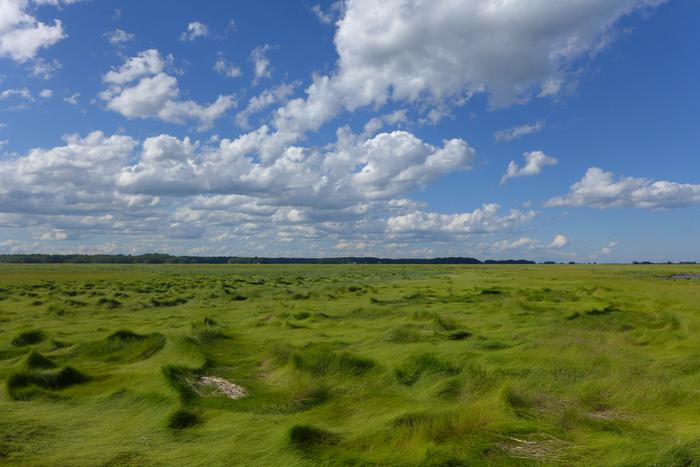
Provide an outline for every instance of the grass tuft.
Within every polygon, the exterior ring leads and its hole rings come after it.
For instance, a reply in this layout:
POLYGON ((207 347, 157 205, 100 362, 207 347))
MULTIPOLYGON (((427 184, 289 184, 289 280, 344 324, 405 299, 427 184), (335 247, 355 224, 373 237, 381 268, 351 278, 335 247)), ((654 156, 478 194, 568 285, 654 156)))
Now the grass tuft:
POLYGON ((29 330, 21 333, 14 338, 10 343, 14 346, 19 347, 38 344, 44 341, 46 337, 46 335, 43 331, 39 330, 29 330))
POLYGON ((71 367, 66 367, 60 370, 49 372, 41 372, 27 371, 17 372, 11 375, 6 384, 8 393, 12 399, 19 400, 25 400, 33 398, 38 392, 32 389, 38 388, 52 391, 56 391, 87 382, 91 379, 88 376, 71 367))
POLYGON ((25 363, 28 368, 33 369, 48 369, 55 368, 57 365, 51 360, 40 353, 34 350, 32 350, 27 356, 25 363))
POLYGON ((341 438, 338 435, 330 431, 310 425, 294 425, 289 431, 288 437, 289 443, 292 447, 305 453, 309 453, 319 449, 338 444, 341 438))
POLYGON ((187 409, 179 409, 168 417, 168 427, 177 430, 192 428, 202 423, 200 416, 196 413, 187 409))
POLYGON ((409 385, 414 385, 422 376, 454 376, 460 372, 460 368, 444 360, 433 354, 426 353, 410 357, 404 365, 395 370, 395 376, 402 384, 409 385))

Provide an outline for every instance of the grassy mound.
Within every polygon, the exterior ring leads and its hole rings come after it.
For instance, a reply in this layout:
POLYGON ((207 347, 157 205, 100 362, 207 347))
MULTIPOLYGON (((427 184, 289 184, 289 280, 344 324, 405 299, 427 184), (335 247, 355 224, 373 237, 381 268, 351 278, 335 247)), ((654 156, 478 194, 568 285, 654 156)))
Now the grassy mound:
POLYGON ((168 421, 167 426, 172 429, 179 430, 191 428, 201 424, 202 420, 198 414, 188 409, 179 409, 168 417, 168 421))
POLYGON ((55 368, 57 365, 47 357, 36 351, 32 350, 26 357, 25 364, 28 368, 33 369, 48 369, 55 368))
POLYGON ((159 333, 141 335, 128 330, 120 330, 113 333, 103 340, 99 341, 82 344, 77 348, 76 352, 90 359, 114 363, 129 363, 149 358, 162 349, 166 342, 165 336, 159 333))
POLYGON ((295 425, 289 430, 288 437, 289 443, 292 447, 305 453, 311 453, 319 449, 322 449, 339 443, 340 437, 336 434, 330 431, 310 425, 295 425))
POLYGON ((66 367, 56 371, 49 371, 41 372, 27 371, 17 372, 11 375, 6 384, 8 393, 12 399, 19 400, 23 400, 30 399, 41 393, 42 390, 56 391, 87 382, 91 379, 86 375, 71 367, 66 367))
POLYGON ((354 355, 348 352, 335 352, 324 346, 316 348, 298 350, 292 353, 291 357, 291 361, 295 369, 307 372, 314 376, 325 376, 331 374, 336 374, 346 376, 361 376, 373 369, 377 362, 367 358, 354 355))
POLYGON ((428 376, 454 376, 460 372, 460 368, 445 360, 444 360, 433 354, 426 353, 410 357, 408 361, 402 366, 395 370, 395 376, 402 384, 409 385, 415 384, 421 377, 428 376))
POLYGON ((34 345, 38 344, 42 342, 46 339, 46 335, 43 331, 39 330, 28 330, 21 333, 12 339, 11 344, 17 347, 25 346, 34 345))

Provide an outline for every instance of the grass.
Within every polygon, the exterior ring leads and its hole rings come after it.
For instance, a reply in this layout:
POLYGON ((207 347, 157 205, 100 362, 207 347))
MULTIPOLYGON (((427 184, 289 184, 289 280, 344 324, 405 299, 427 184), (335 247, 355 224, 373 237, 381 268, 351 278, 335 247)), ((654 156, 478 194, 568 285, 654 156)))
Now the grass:
POLYGON ((576 465, 645 466, 700 465, 700 280, 672 280, 675 274, 699 274, 699 266, 390 266, 2 265, 0 274, 0 465, 410 465, 576 465), (202 377, 215 377, 245 388, 245 397, 233 399, 217 388, 200 383, 202 377))

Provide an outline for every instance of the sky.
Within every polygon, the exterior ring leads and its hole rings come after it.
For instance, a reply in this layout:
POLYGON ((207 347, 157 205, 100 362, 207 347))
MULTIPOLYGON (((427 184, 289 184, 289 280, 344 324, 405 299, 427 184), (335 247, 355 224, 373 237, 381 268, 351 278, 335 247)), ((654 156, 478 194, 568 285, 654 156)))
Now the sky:
POLYGON ((693 0, 387 0, 222 2, 218 1, 0 0, 0 253, 97 253, 325 257, 335 256, 524 258, 542 261, 608 262, 700 260, 700 62, 698 58, 700 2, 693 0))

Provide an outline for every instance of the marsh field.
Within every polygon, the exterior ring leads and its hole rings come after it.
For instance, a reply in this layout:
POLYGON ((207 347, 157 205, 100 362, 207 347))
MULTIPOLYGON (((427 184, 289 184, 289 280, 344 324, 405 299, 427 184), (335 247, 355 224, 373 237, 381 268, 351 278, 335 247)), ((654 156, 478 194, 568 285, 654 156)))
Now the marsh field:
POLYGON ((0 465, 455 465, 700 465, 700 279, 700 266, 537 265, 533 266, 358 266, 0 265, 0 465))

